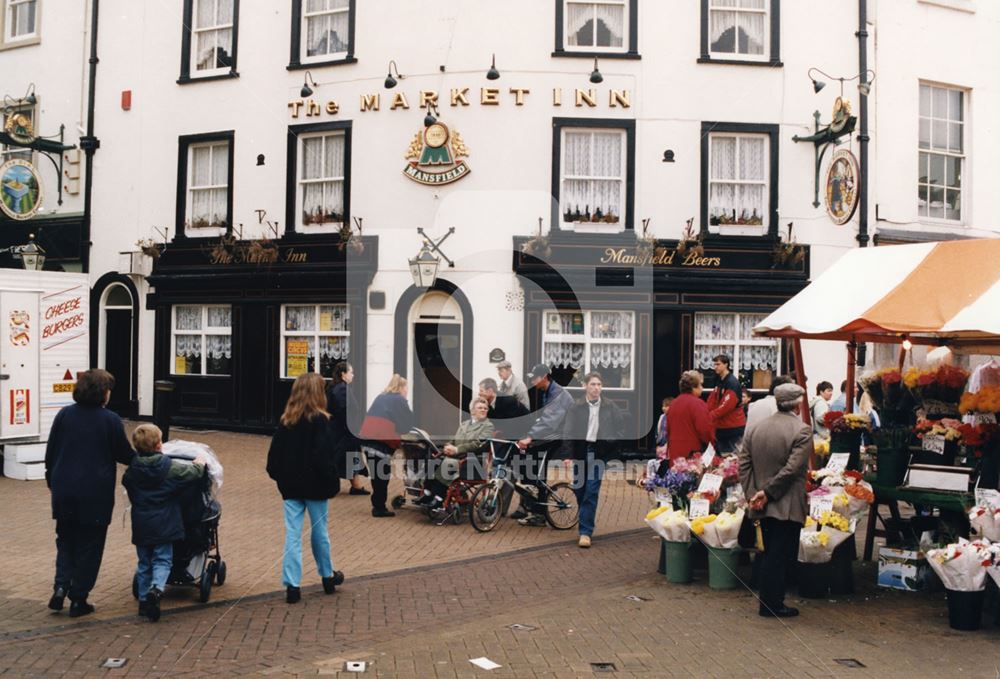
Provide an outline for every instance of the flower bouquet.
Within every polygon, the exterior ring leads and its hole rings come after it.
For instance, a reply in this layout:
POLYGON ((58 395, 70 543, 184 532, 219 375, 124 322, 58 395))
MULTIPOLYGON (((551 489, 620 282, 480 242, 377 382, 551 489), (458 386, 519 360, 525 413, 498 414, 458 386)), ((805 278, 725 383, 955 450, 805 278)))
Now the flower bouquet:
POLYGON ((908 424, 909 416, 909 410, 912 404, 912 398, 902 383, 902 375, 900 371, 894 368, 886 368, 860 379, 862 386, 869 395, 880 416, 884 427, 890 427, 897 424, 908 424))
POLYGON ((987 504, 988 505, 978 505, 969 512, 969 517, 970 527, 974 530, 976 534, 990 541, 1000 543, 1000 508, 995 508, 987 504))
POLYGON ((1000 412, 1000 387, 985 386, 975 393, 971 393, 967 392, 962 394, 959 403, 959 412, 964 415, 971 413, 996 413, 1000 412))
MULTIPOLYGON (((702 522, 699 526, 700 533, 696 533, 708 547, 719 549, 734 549, 738 547, 738 536, 744 517, 744 509, 736 509, 735 512, 725 511, 713 516, 712 520, 702 522)), ((691 524, 700 520, 694 519, 691 524)), ((693 524, 692 531, 696 531, 693 524)))
POLYGON ((798 560, 803 563, 828 563, 832 558, 834 549, 844 542, 853 535, 854 524, 837 512, 825 511, 818 522, 811 517, 807 518, 805 525, 800 534, 800 540, 798 560))
POLYGON ((909 369, 903 378, 904 384, 917 400, 922 402, 926 412, 939 415, 957 412, 959 402, 969 377, 969 372, 959 367, 943 365, 936 369, 922 370, 915 367, 909 369))
POLYGON ((673 542, 688 542, 690 538, 690 529, 686 510, 674 510, 667 506, 662 506, 648 512, 644 520, 661 538, 673 542))
POLYGON ((986 568, 994 565, 996 558, 996 547, 987 540, 970 541, 960 538, 957 543, 950 544, 943 548, 931 550, 927 554, 928 562, 948 590, 963 592, 981 591, 985 588, 986 568))

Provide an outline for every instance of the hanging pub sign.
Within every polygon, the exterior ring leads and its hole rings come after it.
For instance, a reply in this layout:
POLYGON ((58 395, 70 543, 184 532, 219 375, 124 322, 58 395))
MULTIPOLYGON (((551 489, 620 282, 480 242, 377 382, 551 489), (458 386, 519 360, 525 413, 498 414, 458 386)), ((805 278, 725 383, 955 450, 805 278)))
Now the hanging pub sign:
POLYGON ((23 145, 29 145, 36 140, 31 119, 27 114, 17 112, 8 116, 4 126, 4 131, 16 142, 23 145))
POLYGON ((8 161, 0 166, 0 209, 11 218, 17 220, 26 220, 31 218, 38 212, 42 202, 42 188, 40 179, 37 171, 31 163, 18 159, 8 161))
POLYGON ((825 193, 827 213, 835 224, 842 225, 849 221, 854 215, 858 201, 857 188, 859 184, 859 168, 857 160, 851 151, 843 149, 836 152, 833 156, 827 172, 825 193))
POLYGON ((435 122, 415 134, 404 157, 409 161, 403 170, 404 175, 416 182, 427 185, 439 185, 453 183, 468 175, 471 170, 461 157, 468 157, 469 152, 457 130, 451 130, 442 122, 435 122))

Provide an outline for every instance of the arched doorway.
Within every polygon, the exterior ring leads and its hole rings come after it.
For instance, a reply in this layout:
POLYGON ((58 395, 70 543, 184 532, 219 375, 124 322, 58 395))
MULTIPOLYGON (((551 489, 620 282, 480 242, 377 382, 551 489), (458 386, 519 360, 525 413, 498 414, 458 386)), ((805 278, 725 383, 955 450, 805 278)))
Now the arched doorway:
POLYGON ((135 389, 136 339, 135 334, 136 326, 134 314, 136 303, 134 296, 134 287, 128 286, 121 282, 115 281, 108 284, 100 295, 97 346, 97 365, 114 375, 116 383, 107 407, 125 418, 134 415, 135 405, 134 393, 135 389))
POLYGON ((411 399, 417 424, 436 438, 447 438, 453 435, 462 417, 463 376, 462 372, 463 354, 463 312, 451 296, 441 291, 431 291, 424 294, 413 303, 409 316, 409 363, 407 372, 411 377, 411 399))

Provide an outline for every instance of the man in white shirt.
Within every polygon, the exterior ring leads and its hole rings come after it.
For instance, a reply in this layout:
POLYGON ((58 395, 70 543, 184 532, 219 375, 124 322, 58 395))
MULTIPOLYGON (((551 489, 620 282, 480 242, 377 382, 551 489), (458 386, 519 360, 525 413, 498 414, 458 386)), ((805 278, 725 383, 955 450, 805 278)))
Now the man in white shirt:
POLYGON ((512 396, 526 408, 530 409, 530 405, 527 388, 523 381, 512 374, 512 364, 508 361, 504 360, 497 364, 497 371, 500 378, 497 393, 501 396, 512 396))
POLYGON ((777 404, 774 395, 775 388, 780 385, 793 383, 792 377, 781 375, 773 378, 767 397, 750 403, 748 409, 746 431, 749 431, 751 427, 766 419, 778 411, 777 404))

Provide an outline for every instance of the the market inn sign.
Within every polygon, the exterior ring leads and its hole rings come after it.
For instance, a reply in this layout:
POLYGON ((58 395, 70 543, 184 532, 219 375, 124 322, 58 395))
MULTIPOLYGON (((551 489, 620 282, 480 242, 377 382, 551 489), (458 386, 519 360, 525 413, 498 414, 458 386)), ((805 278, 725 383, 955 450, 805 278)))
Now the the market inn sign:
MULTIPOLYGON (((441 100, 447 98, 448 104, 454 108, 471 106, 472 101, 477 101, 476 95, 471 93, 469 88, 451 88, 446 96, 435 90, 421 90, 412 105, 405 92, 396 92, 390 97, 377 93, 360 95, 358 111, 363 112, 377 112, 386 108, 391 111, 408 110, 412 107, 423 109, 430 105, 436 107, 445 105, 441 100)), ((579 89, 552 88, 551 93, 551 103, 552 107, 573 106, 580 108, 597 108, 606 97, 597 88, 579 89)), ((524 106, 532 91, 528 88, 512 87, 504 94, 500 88, 479 88, 478 104, 482 106, 501 106, 505 100, 517 107, 524 106)), ((342 108, 336 100, 320 101, 299 98, 288 101, 287 105, 294 120, 302 115, 309 117, 338 114, 342 108)), ((611 89, 606 92, 607 107, 612 108, 631 109, 631 91, 611 89)))

